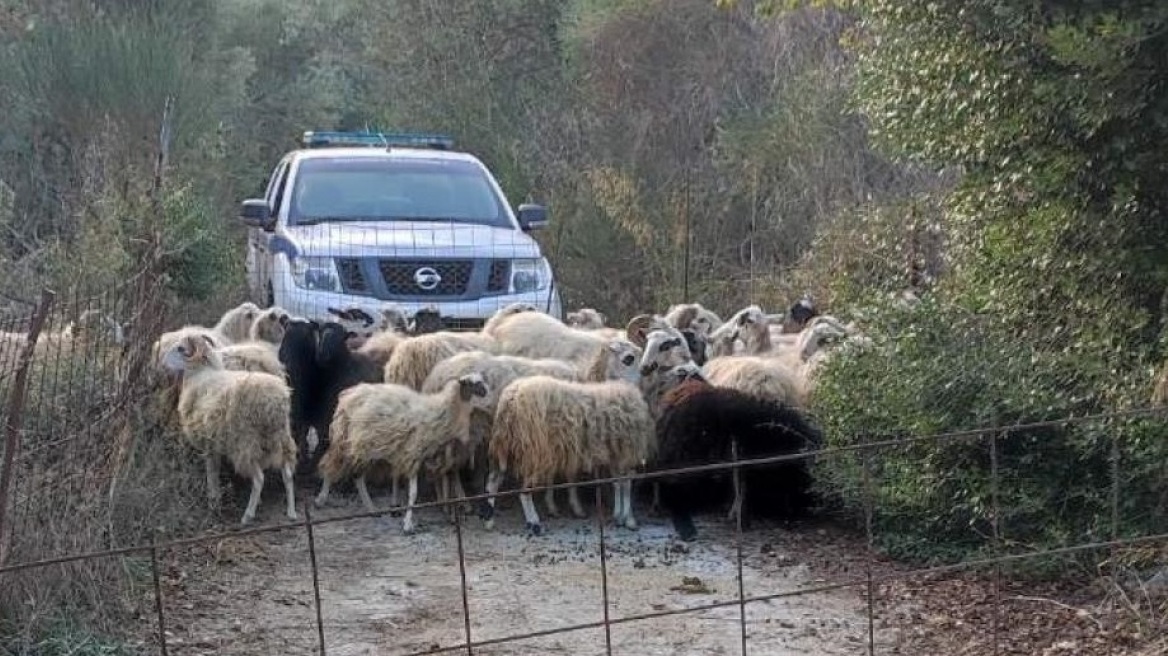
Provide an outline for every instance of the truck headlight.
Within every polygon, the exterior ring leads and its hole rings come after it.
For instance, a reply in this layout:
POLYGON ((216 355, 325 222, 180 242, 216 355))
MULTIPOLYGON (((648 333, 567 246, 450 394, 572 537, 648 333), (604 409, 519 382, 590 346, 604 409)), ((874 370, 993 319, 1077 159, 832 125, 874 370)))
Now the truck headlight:
POLYGON ((334 261, 331 257, 294 257, 291 263, 291 271, 293 280, 298 288, 332 292, 340 292, 339 276, 334 261))
POLYGON ((521 259, 513 260, 512 266, 510 293, 523 293, 544 290, 549 286, 551 278, 550 266, 544 257, 535 259, 521 259))

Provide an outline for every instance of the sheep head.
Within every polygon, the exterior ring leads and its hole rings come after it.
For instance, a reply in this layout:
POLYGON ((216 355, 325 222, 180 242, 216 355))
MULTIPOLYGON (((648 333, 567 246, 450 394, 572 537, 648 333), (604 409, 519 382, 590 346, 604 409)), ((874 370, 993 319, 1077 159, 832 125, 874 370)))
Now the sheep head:
POLYGON ((670 382, 675 385, 689 380, 693 380, 703 382, 707 382, 702 373, 701 367, 695 362, 688 362, 676 366, 667 372, 670 382))
POLYGON ((688 347, 694 362, 698 365, 704 365, 708 358, 708 343, 703 335, 693 330, 682 330, 682 334, 688 347))
POLYGON ((822 322, 807 328, 801 337, 800 350, 801 357, 805 361, 811 358, 823 345, 837 341, 847 336, 846 330, 826 322, 822 322))
POLYGON ((605 327, 606 317, 601 313, 595 309, 585 307, 567 314, 565 323, 569 326, 582 329, 597 329, 605 327))
POLYGON ((440 312, 436 307, 428 306, 415 312, 408 328, 410 334, 417 335, 432 333, 440 331, 444 328, 440 312))
POLYGON ((327 322, 320 329, 316 352, 316 363, 322 367, 329 367, 339 362, 344 362, 349 350, 348 342, 354 334, 343 325, 336 322, 327 322))
POLYGON ((381 320, 378 324, 379 331, 391 331, 401 333, 405 333, 408 329, 408 320, 405 314, 396 304, 384 306, 381 311, 381 320))
POLYGON ((377 330, 375 326, 377 319, 360 307, 352 307, 342 310, 330 307, 326 311, 337 318, 335 322, 343 326, 349 335, 346 339, 350 348, 358 348, 377 330))
POLYGON ((223 369, 223 364, 221 358, 215 350, 213 340, 202 334, 194 334, 182 338, 174 350, 182 360, 182 373, 208 368, 215 369, 223 369))
POLYGON ((459 397, 462 402, 470 404, 472 408, 486 409, 488 405, 488 398, 490 391, 483 375, 477 372, 461 376, 457 380, 459 397))
POLYGON ((287 311, 277 306, 273 306, 261 312, 252 325, 249 335, 251 339, 271 342, 277 344, 281 342, 287 325, 291 317, 287 311))
POLYGON ((650 375, 659 370, 668 370, 685 363, 694 361, 684 338, 676 335, 671 331, 655 330, 649 333, 644 350, 640 367, 640 373, 642 377, 650 375))
POLYGON ((71 324, 64 329, 63 333, 85 343, 94 343, 108 339, 112 344, 121 345, 126 341, 122 326, 110 316, 92 308, 82 313, 75 324, 71 324))
POLYGON ((677 331, 664 318, 655 315, 641 314, 632 318, 627 325, 625 331, 628 338, 631 342, 641 348, 645 347, 648 334, 655 330, 677 331))
POLYGON ((689 330, 703 337, 708 336, 722 324, 721 318, 713 312, 705 308, 699 303, 677 305, 672 307, 665 317, 676 329, 684 331, 689 330))
POLYGON ((300 319, 291 319, 285 328, 285 333, 278 350, 279 361, 287 367, 299 368, 308 363, 315 364, 318 345, 320 338, 320 324, 315 321, 300 319))
POLYGON ((607 341, 605 348, 605 380, 624 380, 635 384, 639 383, 639 373, 638 362, 642 355, 642 350, 630 340, 618 338, 607 341))

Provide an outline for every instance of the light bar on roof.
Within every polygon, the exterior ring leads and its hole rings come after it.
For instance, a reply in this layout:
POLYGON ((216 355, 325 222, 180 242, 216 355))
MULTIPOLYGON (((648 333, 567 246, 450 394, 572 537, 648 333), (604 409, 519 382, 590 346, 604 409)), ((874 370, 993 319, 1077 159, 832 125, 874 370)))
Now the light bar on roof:
POLYGON ((452 149, 454 145, 453 139, 447 135, 426 133, 385 132, 306 131, 303 135, 302 142, 305 148, 337 147, 345 146, 394 147, 415 147, 448 150, 452 149))

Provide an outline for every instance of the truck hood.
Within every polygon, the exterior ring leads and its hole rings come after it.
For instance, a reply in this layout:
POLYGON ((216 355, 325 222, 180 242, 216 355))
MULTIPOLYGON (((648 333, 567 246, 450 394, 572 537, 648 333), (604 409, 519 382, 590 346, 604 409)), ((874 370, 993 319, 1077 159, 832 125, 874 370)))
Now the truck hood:
POLYGON ((333 256, 395 258, 433 257, 510 258, 539 258, 541 254, 538 243, 521 230, 473 224, 395 221, 391 222, 342 222, 290 227, 286 229, 287 236, 295 245, 296 251, 307 256, 333 256))

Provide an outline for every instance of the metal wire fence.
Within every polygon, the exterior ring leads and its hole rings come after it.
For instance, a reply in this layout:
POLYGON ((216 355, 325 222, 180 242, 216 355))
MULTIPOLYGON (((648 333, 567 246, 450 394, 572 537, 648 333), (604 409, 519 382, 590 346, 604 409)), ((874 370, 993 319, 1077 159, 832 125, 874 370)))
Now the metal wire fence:
MULTIPOLYGON (((851 588, 862 590, 866 602, 864 652, 872 655, 881 650, 876 638, 878 588, 893 580, 992 567, 996 582, 1005 565, 1168 542, 1168 532, 1122 536, 1120 501, 1123 491, 1118 465, 1124 447, 1116 433, 1112 446, 1110 533, 1094 540, 1034 550, 1011 549, 998 521, 1009 502, 998 493, 999 452, 1015 435, 1039 429, 1090 423, 1097 424, 1162 415, 1160 407, 1008 426, 994 426, 960 432, 867 441, 851 446, 638 474, 627 478, 643 483, 666 477, 705 475, 725 471, 737 478, 743 469, 814 459, 853 457, 862 462, 865 493, 863 525, 868 548, 866 570, 844 580, 794 589, 746 590, 743 573, 743 528, 740 516, 735 528, 736 593, 729 599, 646 612, 616 613, 610 595, 609 532, 603 490, 626 477, 594 479, 596 548, 599 558, 600 598, 580 602, 598 606, 600 619, 487 637, 475 634, 468 582, 465 503, 485 501, 487 494, 417 504, 416 510, 452 508, 462 604, 461 636, 406 654, 487 653, 488 648, 557 635, 597 630, 603 632, 603 654, 618 653, 612 631, 625 625, 737 607, 740 654, 752 653, 748 606, 851 588), (988 556, 959 563, 884 573, 874 570, 877 501, 873 492, 881 454, 890 449, 960 441, 980 444, 989 455, 994 486, 989 503, 992 531, 985 537, 988 556)), ((302 520, 167 539, 105 527, 105 532, 78 543, 76 538, 104 522, 93 522, 97 504, 87 507, 84 500, 108 494, 118 476, 101 462, 126 449, 109 438, 113 411, 128 412, 97 383, 102 380, 100 358, 93 349, 84 357, 100 360, 84 371, 96 386, 73 391, 82 395, 64 400, 49 371, 39 370, 33 348, 15 359, 14 375, 5 378, 4 391, 9 400, 0 491, 0 508, 12 508, 2 519, 4 537, 0 576, 8 591, 39 589, 52 571, 73 587, 81 576, 100 583, 84 566, 99 562, 116 569, 119 558, 148 556, 156 632, 150 648, 163 655, 173 653, 162 567, 167 555, 183 548, 235 538, 293 531, 303 531, 311 580, 316 649, 322 655, 330 652, 330 635, 345 628, 327 628, 324 618, 327 601, 321 593, 319 530, 321 526, 384 516, 398 509, 314 516, 312 503, 302 502, 302 520), (87 430, 55 423, 69 420, 42 409, 48 407, 90 408, 80 414, 87 430), (76 547, 127 538, 140 538, 124 546, 94 549, 76 547), (55 460, 70 452, 93 466, 55 460), (39 437, 65 435, 73 443, 41 442, 39 437), (28 411, 18 403, 28 392, 28 411), (20 440, 21 436, 38 436, 38 440, 20 440)), ((51 313, 52 296, 46 296, 27 328, 30 338, 68 313, 75 313, 91 304, 64 304, 51 313)), ((563 483, 525 490, 533 493, 571 487, 563 483)), ((126 381, 121 366, 104 379, 126 381)), ((173 488, 146 490, 150 495, 178 494, 173 488)), ((1004 627, 995 620, 995 652, 1004 627)), ((500 490, 499 498, 513 497, 524 490, 500 490)), ((99 588, 91 593, 98 600, 105 593, 99 588)), ((180 504, 192 500, 179 494, 180 504)), ((1002 600, 996 597, 995 615, 1002 600)))

